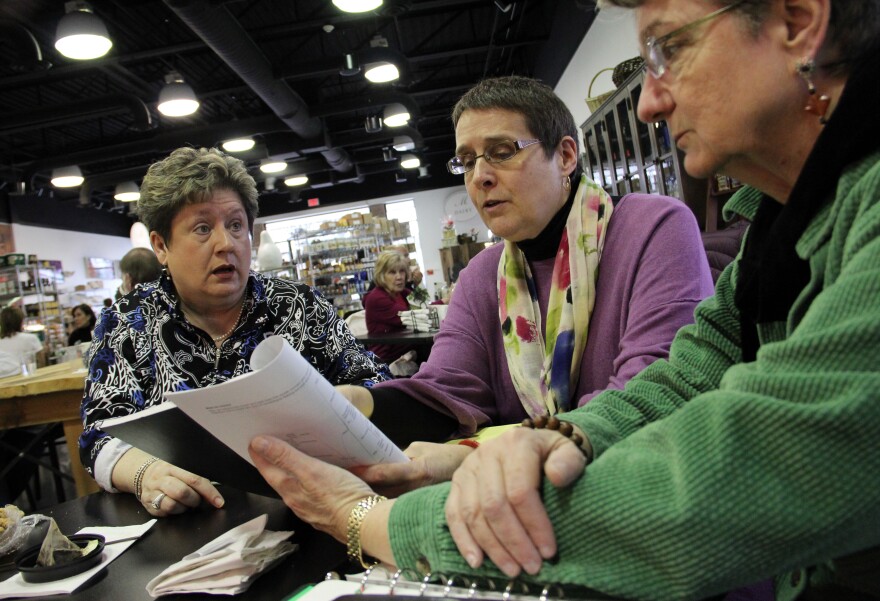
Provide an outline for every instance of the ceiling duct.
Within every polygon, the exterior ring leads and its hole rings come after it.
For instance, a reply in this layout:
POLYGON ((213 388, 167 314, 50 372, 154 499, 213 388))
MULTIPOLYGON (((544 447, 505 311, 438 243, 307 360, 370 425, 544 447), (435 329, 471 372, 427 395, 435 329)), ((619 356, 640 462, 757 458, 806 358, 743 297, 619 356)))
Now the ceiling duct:
POLYGON ((45 106, 33 110, 4 114, 0 122, 0 134, 7 134, 69 123, 79 123, 85 119, 126 110, 130 112, 133 119, 132 127, 139 131, 149 130, 153 125, 150 112, 146 104, 133 94, 115 94, 91 98, 63 105, 45 106))
MULTIPOLYGON (((165 2, 190 29, 198 35, 278 116, 293 131, 304 138, 315 138, 323 135, 323 126, 320 120, 310 116, 306 103, 287 83, 274 78, 271 65, 247 33, 225 7, 206 0, 165 0, 165 2)), ((343 148, 329 148, 321 152, 328 164, 335 170, 342 172, 351 170, 353 165, 348 153, 343 148)))

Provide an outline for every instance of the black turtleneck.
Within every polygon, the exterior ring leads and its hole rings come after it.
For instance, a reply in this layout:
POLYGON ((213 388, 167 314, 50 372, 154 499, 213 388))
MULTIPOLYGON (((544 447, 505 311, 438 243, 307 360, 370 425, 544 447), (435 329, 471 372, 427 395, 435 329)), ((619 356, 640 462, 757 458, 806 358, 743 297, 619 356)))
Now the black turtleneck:
POLYGON ((528 261, 543 260, 553 257, 558 250, 560 241, 571 209, 573 204, 581 174, 579 169, 571 175, 572 186, 569 196, 566 202, 561 208, 551 219, 547 225, 535 238, 518 242, 517 245, 524 254, 528 261))

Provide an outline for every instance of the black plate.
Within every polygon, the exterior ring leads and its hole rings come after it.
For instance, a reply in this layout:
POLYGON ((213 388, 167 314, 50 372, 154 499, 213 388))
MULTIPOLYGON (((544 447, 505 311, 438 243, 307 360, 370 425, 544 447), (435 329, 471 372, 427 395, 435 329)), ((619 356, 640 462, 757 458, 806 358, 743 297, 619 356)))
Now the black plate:
POLYGON ((98 541, 98 546, 86 555, 66 563, 48 567, 35 565, 41 544, 35 545, 20 552, 16 557, 15 563, 25 582, 34 583, 43 583, 58 580, 79 574, 97 565, 101 559, 106 541, 103 536, 95 534, 85 534, 68 536, 70 541, 83 548, 90 542, 94 540, 98 541))

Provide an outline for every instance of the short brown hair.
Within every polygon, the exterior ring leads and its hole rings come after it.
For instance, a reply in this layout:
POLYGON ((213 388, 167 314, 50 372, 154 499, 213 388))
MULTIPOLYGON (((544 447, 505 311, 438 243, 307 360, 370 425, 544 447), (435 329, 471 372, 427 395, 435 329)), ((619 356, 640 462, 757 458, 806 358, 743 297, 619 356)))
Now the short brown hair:
POLYGON ((465 110, 482 110, 503 109, 513 111, 523 115, 526 125, 532 134, 541 140, 545 155, 548 159, 553 156, 557 144, 566 136, 570 136, 577 142, 579 138, 578 130, 571 112, 564 103, 549 86, 535 79, 518 76, 507 76, 487 79, 480 82, 462 96, 453 108, 452 119, 455 128, 465 110))
POLYGON ((253 222, 258 213, 258 193, 254 179, 249 174, 243 162, 216 149, 183 147, 174 151, 166 158, 150 166, 141 186, 141 194, 137 207, 138 216, 150 232, 156 231, 167 243, 170 239, 172 220, 185 205, 206 202, 216 190, 227 189, 238 194, 248 218, 249 231, 253 226, 253 222))
POLYGON ((22 310, 14 306, 4 307, 0 313, 0 338, 5 338, 10 337, 17 333, 22 331, 22 327, 24 316, 22 310))
POLYGON ((131 250, 124 255, 120 262, 120 270, 130 277, 132 288, 140 283, 149 282, 153 281, 159 278, 162 270, 162 266, 155 254, 152 250, 143 247, 139 247, 131 250))

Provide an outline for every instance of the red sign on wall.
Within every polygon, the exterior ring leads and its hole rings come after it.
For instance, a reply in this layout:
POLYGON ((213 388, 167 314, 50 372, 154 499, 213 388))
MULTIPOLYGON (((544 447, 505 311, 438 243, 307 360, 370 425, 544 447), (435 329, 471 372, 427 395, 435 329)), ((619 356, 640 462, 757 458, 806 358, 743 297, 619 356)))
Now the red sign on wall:
POLYGON ((311 208, 312 207, 318 207, 320 204, 319 198, 315 197, 316 198, 309 198, 307 201, 307 206, 311 208))

